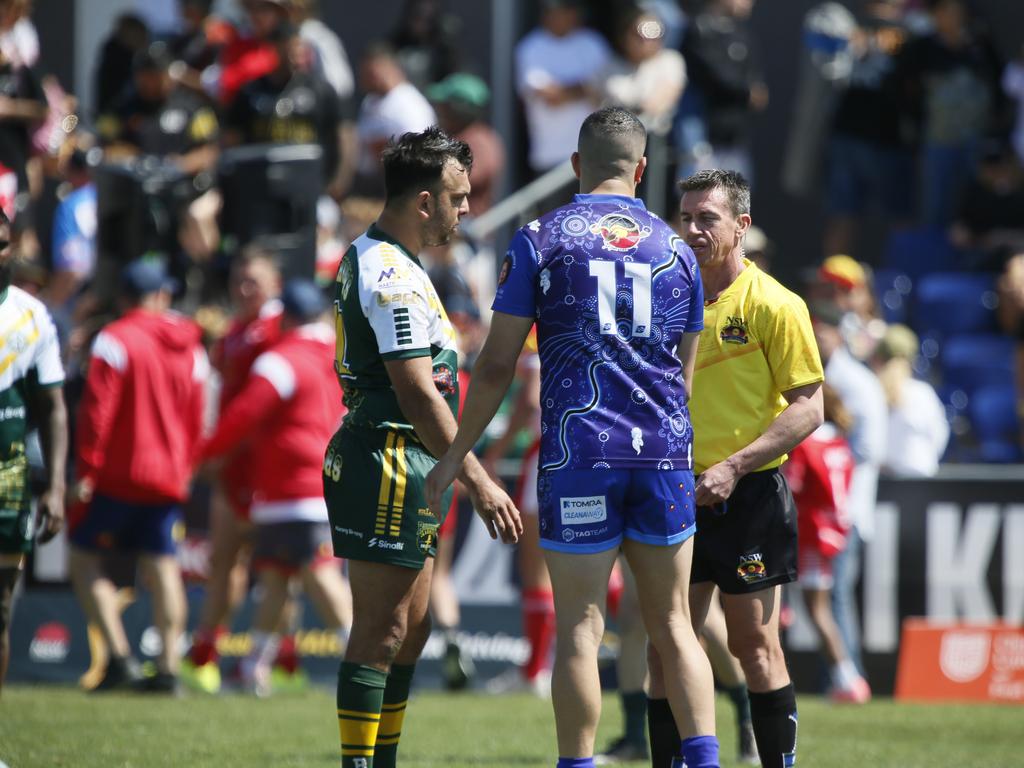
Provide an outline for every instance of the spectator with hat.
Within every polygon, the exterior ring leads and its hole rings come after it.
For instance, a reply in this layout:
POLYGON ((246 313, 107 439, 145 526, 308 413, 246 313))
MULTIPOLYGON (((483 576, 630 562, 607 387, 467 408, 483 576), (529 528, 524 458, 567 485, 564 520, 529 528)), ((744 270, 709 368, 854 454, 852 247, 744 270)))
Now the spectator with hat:
POLYGON ((171 693, 177 689, 178 643, 185 628, 186 602, 176 551, 183 534, 182 504, 188 499, 190 481, 201 438, 208 362, 200 341, 201 331, 194 322, 169 311, 173 285, 161 260, 145 258, 131 262, 122 272, 120 298, 123 315, 100 331, 93 345, 76 427, 76 481, 70 493, 70 568, 72 584, 90 623, 99 627, 109 653, 109 663, 97 690, 139 686, 143 691, 171 693), (153 620, 162 642, 155 675, 142 680, 122 623, 114 585, 100 567, 104 553, 138 552, 146 582, 152 590, 153 620))
POLYGON ((460 72, 448 76, 443 80, 427 88, 426 95, 436 108, 439 126, 449 135, 468 144, 473 153, 474 163, 471 174, 472 187, 469 197, 470 215, 479 216, 491 207, 505 168, 506 156, 504 143, 501 137, 484 119, 490 100, 490 90, 483 80, 472 74, 460 72))

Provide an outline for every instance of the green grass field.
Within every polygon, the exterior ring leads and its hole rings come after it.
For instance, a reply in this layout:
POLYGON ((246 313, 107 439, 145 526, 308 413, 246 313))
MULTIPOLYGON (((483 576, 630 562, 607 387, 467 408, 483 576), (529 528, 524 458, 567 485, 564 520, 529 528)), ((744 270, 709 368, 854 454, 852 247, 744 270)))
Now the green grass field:
MULTIPOLYGON (((320 690, 263 700, 234 696, 169 699, 123 695, 90 696, 73 689, 45 687, 9 687, 0 701, 0 759, 13 768, 180 768, 252 766, 338 766, 334 692, 320 690)), ((881 700, 864 707, 836 707, 816 697, 801 697, 798 765, 837 768, 892 766, 902 768, 1011 768, 1024 765, 1024 709, 1007 706, 919 706, 881 700)), ((400 753, 401 764, 408 767, 510 766, 516 768, 551 768, 557 759, 550 703, 524 696, 494 697, 423 692, 411 702, 400 753)), ((734 765, 735 733, 729 705, 721 698, 717 708, 724 766, 734 765)), ((608 696, 598 747, 617 733, 620 722, 617 698, 608 696)))

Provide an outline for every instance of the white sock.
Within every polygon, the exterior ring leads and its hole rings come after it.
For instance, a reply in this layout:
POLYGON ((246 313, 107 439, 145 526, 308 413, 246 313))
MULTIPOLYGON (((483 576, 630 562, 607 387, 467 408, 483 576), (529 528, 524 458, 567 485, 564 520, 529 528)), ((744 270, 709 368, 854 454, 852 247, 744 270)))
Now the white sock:
POLYGON ((280 644, 280 636, 276 633, 269 633, 258 631, 251 632, 252 644, 250 652, 246 660, 251 667, 260 666, 270 666, 276 657, 280 644))
POLYGON ((842 660, 831 668, 831 674, 833 685, 840 690, 851 690, 860 676, 856 666, 851 659, 847 658, 842 660))

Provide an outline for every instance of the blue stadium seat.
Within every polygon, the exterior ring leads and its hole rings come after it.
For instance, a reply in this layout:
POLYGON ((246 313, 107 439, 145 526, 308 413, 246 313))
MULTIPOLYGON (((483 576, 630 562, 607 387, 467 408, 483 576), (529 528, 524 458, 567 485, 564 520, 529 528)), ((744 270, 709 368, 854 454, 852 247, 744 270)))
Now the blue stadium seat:
POLYGON ((1014 378, 1014 341, 1008 337, 996 334, 966 334, 948 337, 941 346, 941 365, 943 388, 948 391, 961 390, 967 394, 969 400, 973 398, 973 394, 984 387, 1012 385, 1014 378))
POLYGON ((990 332, 996 330, 996 321, 994 311, 997 301, 993 276, 987 275, 960 273, 937 273, 921 277, 915 286, 912 316, 912 325, 922 338, 942 339, 953 334, 990 332))
POLYGON ((884 247, 882 263, 883 268, 903 273, 913 280, 928 274, 956 269, 959 265, 959 254, 953 246, 944 230, 935 228, 920 228, 894 231, 889 236, 884 247))
POLYGON ((980 457, 983 461, 995 463, 1005 463, 1019 461, 1021 457, 1020 434, 1016 408, 1017 393, 1012 377, 998 384, 983 387, 977 390, 971 399, 969 408, 970 420, 974 434, 978 441, 980 457))
POLYGON ((911 278, 901 271, 892 269, 880 269, 874 271, 873 286, 883 318, 887 323, 907 323, 910 296, 913 285, 911 278))

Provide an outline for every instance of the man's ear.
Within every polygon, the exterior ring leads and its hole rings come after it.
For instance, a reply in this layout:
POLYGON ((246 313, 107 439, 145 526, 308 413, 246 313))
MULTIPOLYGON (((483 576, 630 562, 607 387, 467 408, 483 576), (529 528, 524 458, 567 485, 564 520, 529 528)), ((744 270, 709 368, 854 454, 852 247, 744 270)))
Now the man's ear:
POLYGON ((581 178, 580 177, 580 157, 578 152, 573 152, 571 156, 571 163, 573 171, 577 179, 581 178))
POLYGON ((634 183, 639 186, 648 164, 648 160, 646 156, 643 156, 638 162, 634 172, 634 183))
POLYGON ((752 223, 752 219, 750 214, 745 213, 739 215, 737 218, 737 224, 736 235, 738 242, 741 242, 746 233, 749 229, 752 223))
POLYGON ((419 215, 425 220, 429 220, 432 215, 435 203, 432 193, 426 190, 418 192, 416 200, 416 208, 419 215))

